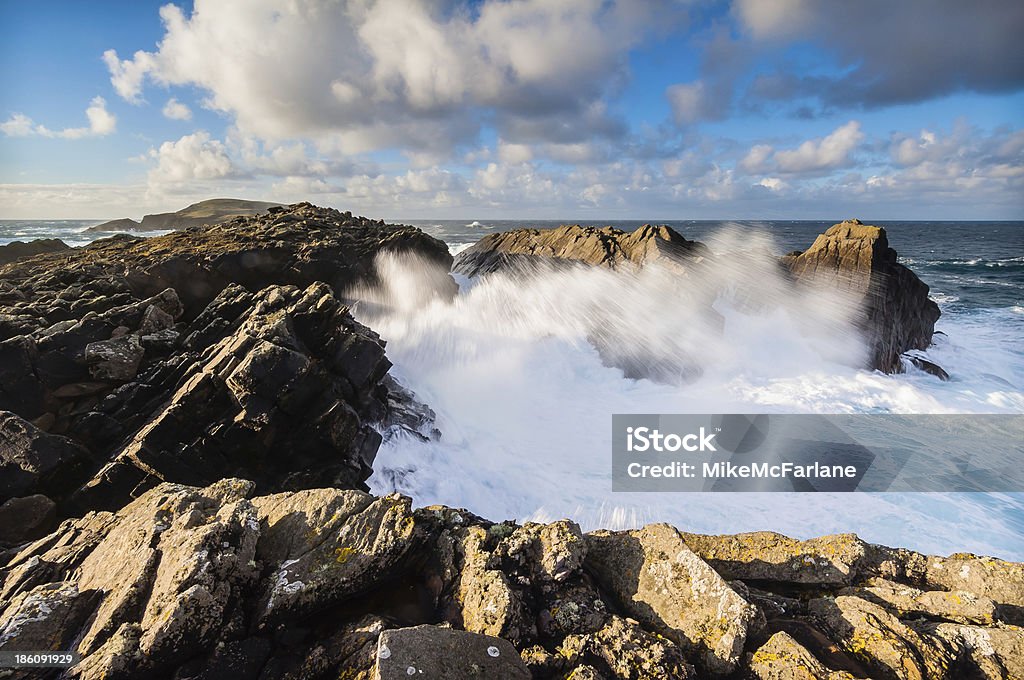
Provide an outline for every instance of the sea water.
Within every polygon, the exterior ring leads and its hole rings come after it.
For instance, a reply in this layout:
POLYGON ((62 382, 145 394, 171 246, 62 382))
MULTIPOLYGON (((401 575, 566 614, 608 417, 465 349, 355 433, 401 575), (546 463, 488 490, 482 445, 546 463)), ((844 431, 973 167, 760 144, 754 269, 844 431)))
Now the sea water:
MULTIPOLYGON (((716 288, 753 287, 760 298, 756 313, 726 296, 714 305, 725 321, 722 337, 694 334, 687 309, 670 285, 654 276, 624 280, 602 269, 545 275, 525 284, 502 276, 473 281, 458 277, 461 293, 451 302, 425 297, 417 265, 395 260, 380 262, 389 305, 354 310, 387 340, 393 374, 435 410, 441 438, 430 443, 399 435, 384 443, 369 484, 378 494, 395 490, 411 495, 419 505, 438 503, 464 507, 487 518, 546 521, 569 516, 587 529, 632 527, 663 520, 691 532, 779 531, 799 538, 853 531, 870 541, 936 553, 968 551, 1024 561, 1024 493, 914 493, 628 494, 611 492, 610 465, 611 413, 761 412, 834 413, 1024 413, 1024 222, 955 222, 880 222, 901 259, 927 283, 942 313, 929 357, 953 376, 947 383, 912 368, 902 375, 887 375, 850 366, 860 347, 841 299, 788 299, 766 267, 723 272, 716 288), (629 379, 604 361, 588 339, 598 323, 622 344, 660 353, 686 352, 704 366, 699 379, 671 384, 629 379)), ((808 247, 831 222, 682 222, 667 223, 688 238, 704 241, 717 253, 752 250, 774 256, 808 247)), ((563 222, 465 221, 412 221, 459 251, 489 233, 525 226, 544 228, 563 222)), ((57 236, 74 246, 93 240, 86 221, 0 221, 0 242, 57 236)), ((641 222, 587 221, 632 230, 641 222)))

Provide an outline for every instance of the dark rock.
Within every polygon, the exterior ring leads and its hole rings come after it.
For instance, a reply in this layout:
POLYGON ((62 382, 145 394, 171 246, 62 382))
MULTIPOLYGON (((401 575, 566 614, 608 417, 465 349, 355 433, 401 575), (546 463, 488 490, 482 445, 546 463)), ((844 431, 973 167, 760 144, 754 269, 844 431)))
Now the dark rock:
POLYGON ((105 467, 74 496, 79 508, 116 508, 133 495, 167 478, 190 484, 208 484, 227 476, 246 474, 266 490, 335 486, 360 489, 372 470, 371 465, 381 437, 369 424, 387 410, 376 390, 390 366, 379 337, 354 321, 328 287, 319 283, 303 291, 275 286, 247 298, 247 312, 227 325, 218 326, 221 338, 201 354, 183 354, 174 366, 159 367, 140 377, 140 388, 107 399, 94 409, 122 425, 128 440, 105 467))
POLYGON ((0 502, 15 496, 23 496, 41 492, 53 497, 66 493, 70 484, 80 477, 89 459, 89 454, 83 447, 64 437, 46 433, 13 413, 0 411, 0 502))
POLYGON ((86 361, 89 365, 89 372, 92 377, 97 380, 129 381, 135 377, 144 354, 144 350, 138 335, 133 334, 109 340, 90 343, 84 349, 86 361))
POLYGON ((59 239, 39 239, 29 242, 14 241, 4 245, 0 245, 0 266, 19 259, 47 253, 59 252, 69 250, 69 246, 59 239))
POLYGON ((0 506, 0 543, 19 544, 42 537, 52 530, 56 522, 56 506, 52 500, 40 493, 31 496, 10 498, 0 506))
MULTIPOLYGON (((0 408, 45 424, 48 432, 68 437, 89 449, 91 461, 74 497, 52 496, 64 512, 118 507, 159 482, 169 480, 204 485, 234 474, 252 478, 266 491, 326 486, 362 489, 381 438, 373 424, 389 434, 406 431, 422 437, 437 436, 431 410, 386 376, 389 366, 380 337, 354 321, 339 296, 376 280, 375 257, 382 253, 409 253, 446 273, 451 262, 446 245, 411 227, 393 226, 304 203, 151 239, 122 236, 100 240, 87 247, 15 262, 0 268, 0 408)), ((441 295, 453 294, 455 283, 444 273, 436 280, 441 295)))
POLYGON ((859 220, 850 220, 833 226, 817 238, 811 247, 799 254, 784 257, 783 261, 798 281, 826 285, 850 294, 860 309, 858 322, 870 349, 870 366, 887 373, 897 373, 903 370, 901 355, 910 349, 924 350, 931 344, 934 326, 940 315, 938 307, 928 296, 929 288, 910 269, 898 263, 896 251, 889 247, 886 233, 883 228, 861 224, 859 220))
POLYGON ((918 369, 937 377, 941 380, 946 381, 950 380, 950 375, 944 369, 933 362, 916 355, 906 353, 902 356, 918 369))

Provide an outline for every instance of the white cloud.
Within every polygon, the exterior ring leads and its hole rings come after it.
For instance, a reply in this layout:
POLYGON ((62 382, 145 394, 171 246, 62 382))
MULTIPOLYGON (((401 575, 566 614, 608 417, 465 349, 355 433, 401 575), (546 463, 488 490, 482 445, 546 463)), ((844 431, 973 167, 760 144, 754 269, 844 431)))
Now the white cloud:
POLYGON ((149 185, 173 185, 198 180, 222 179, 237 175, 238 172, 228 155, 224 144, 218 140, 211 139, 207 132, 200 131, 183 137, 175 141, 168 141, 161 144, 159 148, 150 152, 151 157, 155 159, 158 165, 149 172, 149 185))
MULTIPOLYGON (((161 85, 189 85, 206 90, 210 106, 231 115, 241 132, 267 140, 304 138, 351 153, 386 147, 449 150, 477 138, 480 117, 492 116, 510 143, 522 143, 516 132, 518 122, 553 116, 564 117, 593 110, 626 69, 626 52, 678 12, 668 0, 566 0, 556 3, 539 0, 488 0, 478 5, 428 0, 313 0, 287 4, 241 0, 196 0, 191 16, 171 4, 160 9, 166 32, 154 52, 141 51, 122 61, 113 50, 103 55, 117 93, 129 101, 140 102, 147 79, 161 85)), ((586 118, 587 125, 608 129, 607 113, 586 118)))
POLYGON ((782 150, 775 152, 774 159, 779 169, 784 172, 797 173, 836 169, 850 164, 851 160, 850 156, 864 137, 859 121, 850 121, 823 138, 808 140, 793 150, 782 150))
POLYGON ((772 146, 767 144, 757 144, 752 147, 744 158, 739 163, 740 168, 751 173, 756 173, 768 167, 769 161, 774 150, 772 146))
POLYGON ((169 119, 186 121, 192 119, 192 110, 185 104, 172 97, 166 103, 162 110, 163 115, 169 119))
POLYGON ((14 137, 23 137, 31 135, 35 133, 36 127, 32 119, 25 115, 20 113, 15 113, 5 122, 0 124, 0 132, 7 136, 14 137))
POLYGON ((0 130, 4 135, 13 137, 38 136, 53 138, 76 139, 92 137, 106 136, 116 131, 117 117, 106 109, 106 102, 103 97, 97 96, 92 99, 85 113, 88 121, 88 126, 72 128, 65 128, 61 130, 52 130, 41 124, 37 124, 29 117, 23 114, 15 113, 5 122, 0 124, 0 130))

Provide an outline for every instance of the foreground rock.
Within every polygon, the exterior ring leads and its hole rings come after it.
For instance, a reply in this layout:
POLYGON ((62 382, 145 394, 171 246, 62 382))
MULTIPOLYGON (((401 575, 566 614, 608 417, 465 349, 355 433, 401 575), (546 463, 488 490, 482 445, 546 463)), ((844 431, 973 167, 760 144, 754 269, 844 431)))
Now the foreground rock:
MULTIPOLYGON (((392 226, 303 203, 256 216, 150 239, 116 236, 84 248, 19 260, 0 269, 0 471, 0 501, 40 493, 55 501, 62 516, 98 509, 116 509, 163 480, 203 485, 237 474, 254 480, 262 491, 328 486, 362 488, 382 436, 392 422, 427 437, 432 435, 431 412, 390 378, 382 339, 353 319, 341 295, 353 287, 375 281, 374 257, 389 252, 411 253, 447 271, 451 261, 446 245, 411 227, 392 226)), ((446 277, 436 294, 451 295, 455 284, 446 277)))
MULTIPOLYGON (((924 350, 931 344, 935 325, 940 315, 937 304, 928 297, 929 288, 908 268, 897 262, 897 252, 889 247, 885 230, 876 226, 863 225, 859 220, 850 220, 835 225, 819 236, 808 250, 784 257, 784 263, 799 281, 819 283, 824 282, 842 291, 851 293, 859 299, 862 311, 858 321, 871 351, 870 365, 887 373, 903 372, 902 354, 910 350, 924 350)), ((931 363, 935 370, 930 371, 940 376, 946 372, 931 363)))
MULTIPOLYGON (((204 488, 162 483, 116 513, 96 512, 65 521, 54 533, 0 554, 0 650, 76 649, 84 659, 63 678, 212 678, 272 680, 278 678, 595 678, 641 680, 692 678, 1021 678, 1024 631, 1007 618, 1024 589, 1020 566, 985 558, 955 556, 963 576, 983 567, 989 594, 961 590, 956 596, 971 599, 958 611, 952 593, 936 590, 921 567, 939 559, 867 544, 842 585, 794 576, 799 567, 755 572, 761 544, 743 553, 744 537, 704 537, 703 547, 667 525, 653 525, 637 531, 581 533, 575 523, 495 524, 444 506, 414 510, 402 496, 374 497, 355 490, 315 489, 259 496, 252 482, 226 479, 204 488), (748 580, 731 578, 699 556, 715 542, 731 546, 732 573, 760 574, 748 580)), ((801 557, 825 561, 853 539, 828 537, 801 544, 801 557)))
POLYGON ((237 217, 265 214, 270 208, 282 206, 276 203, 235 199, 210 199, 190 205, 183 209, 175 212, 145 215, 140 223, 128 218, 121 218, 90 227, 87 231, 92 232, 157 231, 182 229, 202 225, 223 223, 237 217))

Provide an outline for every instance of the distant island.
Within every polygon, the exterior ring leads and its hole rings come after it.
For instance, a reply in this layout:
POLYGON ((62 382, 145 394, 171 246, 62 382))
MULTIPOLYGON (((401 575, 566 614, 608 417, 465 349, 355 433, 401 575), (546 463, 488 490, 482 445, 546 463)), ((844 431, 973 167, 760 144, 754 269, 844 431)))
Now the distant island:
POLYGON ((278 203, 226 198, 215 198, 192 204, 176 212, 161 213, 145 215, 141 222, 128 218, 115 219, 89 228, 88 232, 160 231, 181 229, 206 224, 215 224, 227 221, 235 217, 257 215, 265 212, 270 208, 282 205, 278 203))

